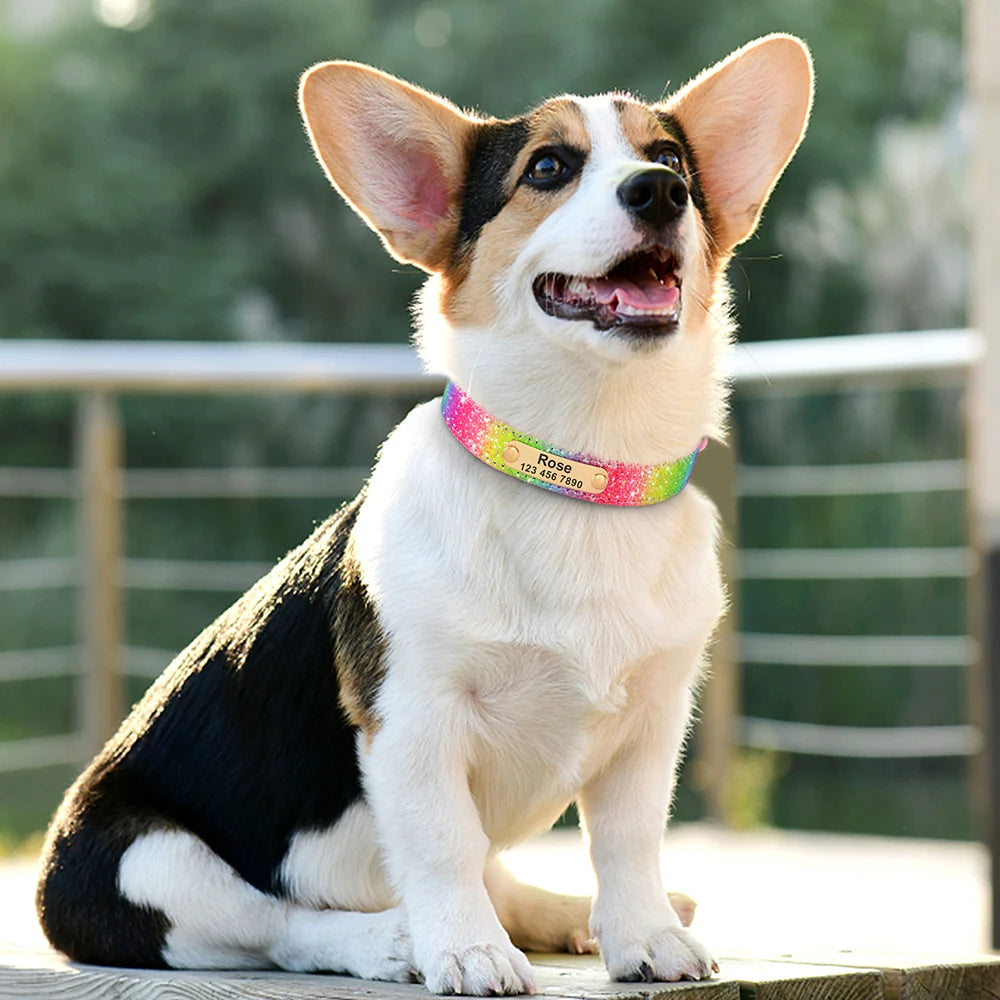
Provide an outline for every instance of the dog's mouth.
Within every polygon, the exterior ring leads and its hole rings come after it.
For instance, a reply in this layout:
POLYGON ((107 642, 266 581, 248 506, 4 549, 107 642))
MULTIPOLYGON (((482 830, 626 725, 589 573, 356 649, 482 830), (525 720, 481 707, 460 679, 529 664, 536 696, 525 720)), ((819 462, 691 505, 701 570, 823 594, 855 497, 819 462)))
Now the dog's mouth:
POLYGON ((652 336, 668 333, 677 327, 681 306, 681 282, 677 274, 678 260, 673 252, 659 245, 644 248, 624 258, 602 277, 581 277, 549 272, 538 275, 533 284, 534 297, 545 313, 562 319, 589 320, 601 331, 622 328, 622 332, 652 336))

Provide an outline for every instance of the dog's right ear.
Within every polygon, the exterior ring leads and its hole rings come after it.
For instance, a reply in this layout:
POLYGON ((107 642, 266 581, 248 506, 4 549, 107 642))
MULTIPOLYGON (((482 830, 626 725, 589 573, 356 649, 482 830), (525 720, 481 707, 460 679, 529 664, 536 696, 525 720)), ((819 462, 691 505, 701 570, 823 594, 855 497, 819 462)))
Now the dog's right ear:
POLYGON ((805 43, 791 35, 773 34, 749 43, 694 79, 659 109, 676 116, 696 155, 699 181, 713 219, 716 244, 725 253, 752 235, 771 191, 805 134, 813 97, 812 59, 805 43))
POLYGON ((476 121, 443 99, 366 65, 340 61, 317 64, 304 74, 300 88, 300 107, 313 147, 331 182, 349 203, 381 237, 388 250, 401 261, 413 263, 428 271, 437 271, 447 264, 457 229, 469 134, 476 121))

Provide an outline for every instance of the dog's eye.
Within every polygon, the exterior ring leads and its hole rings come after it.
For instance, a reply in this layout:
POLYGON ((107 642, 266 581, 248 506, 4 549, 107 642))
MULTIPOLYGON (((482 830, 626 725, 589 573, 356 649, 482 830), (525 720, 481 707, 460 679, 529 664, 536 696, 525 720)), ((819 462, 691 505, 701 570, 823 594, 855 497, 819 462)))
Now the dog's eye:
POLYGON ((559 186, 570 178, 576 169, 569 156, 565 158, 552 150, 541 150, 533 156, 524 173, 523 180, 534 187, 541 189, 551 189, 559 186))
POLYGON ((661 146, 653 155, 654 162, 664 165, 679 173, 681 170, 681 157, 679 152, 672 146, 661 146))
POLYGON ((533 160, 526 173, 527 180, 545 183, 551 182, 559 178, 568 168, 555 154, 547 153, 533 160))

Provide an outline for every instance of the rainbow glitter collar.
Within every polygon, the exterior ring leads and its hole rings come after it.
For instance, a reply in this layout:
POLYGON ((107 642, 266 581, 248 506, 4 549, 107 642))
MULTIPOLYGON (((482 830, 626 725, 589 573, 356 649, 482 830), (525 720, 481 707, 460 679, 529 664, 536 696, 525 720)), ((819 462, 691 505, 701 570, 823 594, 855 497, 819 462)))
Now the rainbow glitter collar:
POLYGON ((446 424, 456 439, 471 453, 485 463, 511 476, 566 496, 601 504, 620 506, 643 506, 662 502, 678 494, 687 484, 696 459, 708 442, 704 437, 691 453, 675 461, 652 465, 600 460, 585 454, 570 452, 518 431, 493 417, 453 382, 448 382, 442 401, 442 413, 446 424))

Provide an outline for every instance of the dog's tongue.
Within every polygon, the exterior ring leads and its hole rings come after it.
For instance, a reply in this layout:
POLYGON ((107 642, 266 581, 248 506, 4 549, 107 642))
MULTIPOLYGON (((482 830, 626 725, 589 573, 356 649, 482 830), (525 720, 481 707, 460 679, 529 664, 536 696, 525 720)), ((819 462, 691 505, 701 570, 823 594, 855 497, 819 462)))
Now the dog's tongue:
POLYGON ((676 284, 672 283, 668 285, 662 284, 658 281, 645 282, 641 285, 624 278, 600 278, 589 280, 598 303, 608 304, 615 300, 632 308, 646 310, 666 310, 675 305, 679 298, 679 290, 676 284))

